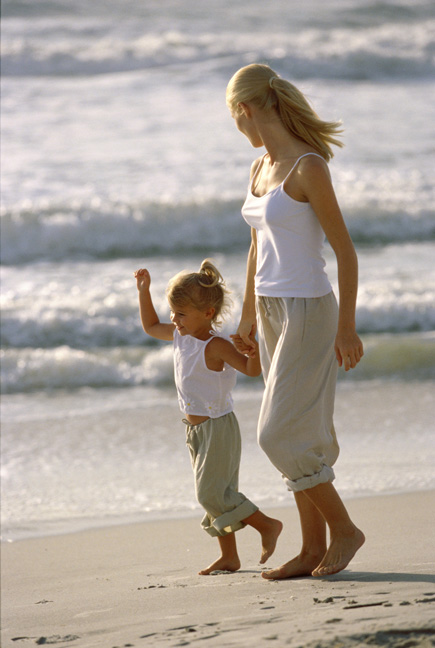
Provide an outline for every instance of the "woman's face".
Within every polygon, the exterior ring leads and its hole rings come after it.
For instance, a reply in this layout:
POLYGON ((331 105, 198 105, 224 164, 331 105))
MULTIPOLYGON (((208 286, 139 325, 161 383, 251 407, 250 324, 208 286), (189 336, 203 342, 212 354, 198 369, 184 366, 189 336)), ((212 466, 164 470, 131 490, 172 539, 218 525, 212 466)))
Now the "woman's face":
POLYGON ((258 132, 252 117, 252 113, 248 107, 240 107, 240 110, 236 113, 232 113, 237 129, 247 137, 253 147, 256 148, 263 146, 262 140, 258 132))

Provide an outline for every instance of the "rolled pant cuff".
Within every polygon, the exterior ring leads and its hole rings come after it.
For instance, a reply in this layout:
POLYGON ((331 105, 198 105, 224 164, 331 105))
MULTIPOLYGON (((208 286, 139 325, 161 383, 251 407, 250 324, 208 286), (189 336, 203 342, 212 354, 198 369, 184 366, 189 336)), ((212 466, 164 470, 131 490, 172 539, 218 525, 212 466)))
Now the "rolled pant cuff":
POLYGON ((258 507, 249 500, 247 499, 234 509, 221 515, 213 521, 213 528, 217 531, 217 535, 223 536, 243 528, 246 526, 243 521, 258 510, 258 507))
POLYGON ((285 477, 284 479, 289 491, 298 492, 313 488, 323 483, 331 482, 336 478, 333 470, 331 467, 324 465, 321 471, 310 476, 305 476, 295 480, 291 480, 285 477))

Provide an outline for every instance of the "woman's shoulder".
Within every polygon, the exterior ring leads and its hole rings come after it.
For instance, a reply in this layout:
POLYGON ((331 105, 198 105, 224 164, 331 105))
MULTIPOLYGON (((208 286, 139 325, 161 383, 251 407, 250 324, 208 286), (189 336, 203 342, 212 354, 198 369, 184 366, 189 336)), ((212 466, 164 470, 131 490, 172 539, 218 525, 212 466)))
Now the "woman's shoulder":
POLYGON ((293 198, 301 202, 310 202, 310 197, 311 193, 314 188, 319 189, 331 184, 331 178, 328 165, 325 159, 313 151, 305 153, 298 158, 284 184, 284 190, 293 198))
POLYGON ((316 151, 312 150, 305 153, 301 155, 298 159, 298 167, 314 168, 318 167, 328 169, 328 163, 326 159, 316 151))
POLYGON ((264 158, 264 155, 262 155, 252 162, 250 172, 250 178, 251 180, 259 168, 264 158))
POLYGON ((297 175, 301 177, 318 179, 325 178, 331 179, 328 163, 321 155, 313 151, 304 155, 299 158, 296 170, 297 175))

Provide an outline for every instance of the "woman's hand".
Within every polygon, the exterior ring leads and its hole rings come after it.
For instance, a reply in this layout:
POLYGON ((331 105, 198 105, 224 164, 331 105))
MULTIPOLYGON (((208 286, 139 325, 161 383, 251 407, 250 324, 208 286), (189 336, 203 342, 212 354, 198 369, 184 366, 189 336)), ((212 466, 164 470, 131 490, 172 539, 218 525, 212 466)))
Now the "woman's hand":
POLYGON ((254 359, 257 355, 255 343, 251 343, 249 347, 242 339, 240 335, 236 334, 230 336, 235 347, 239 353, 254 359))
POLYGON ((354 330, 350 331, 338 331, 335 342, 335 351, 339 366, 343 366, 346 372, 347 370, 355 368, 358 363, 364 354, 363 346, 362 342, 356 332, 354 330))
POLYGON ((256 351, 255 335, 257 330, 256 319, 252 320, 243 319, 240 323, 236 334, 230 336, 235 346, 239 352, 250 357, 255 357, 256 351))

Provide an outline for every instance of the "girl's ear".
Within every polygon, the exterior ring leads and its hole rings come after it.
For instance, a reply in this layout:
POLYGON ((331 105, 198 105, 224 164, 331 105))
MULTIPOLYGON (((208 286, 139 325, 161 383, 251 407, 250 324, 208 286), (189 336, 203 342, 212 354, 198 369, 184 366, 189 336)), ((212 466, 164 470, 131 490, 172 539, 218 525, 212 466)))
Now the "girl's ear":
POLYGON ((206 319, 210 319, 211 320, 215 314, 216 310, 214 307, 210 307, 205 311, 205 315, 206 319))

